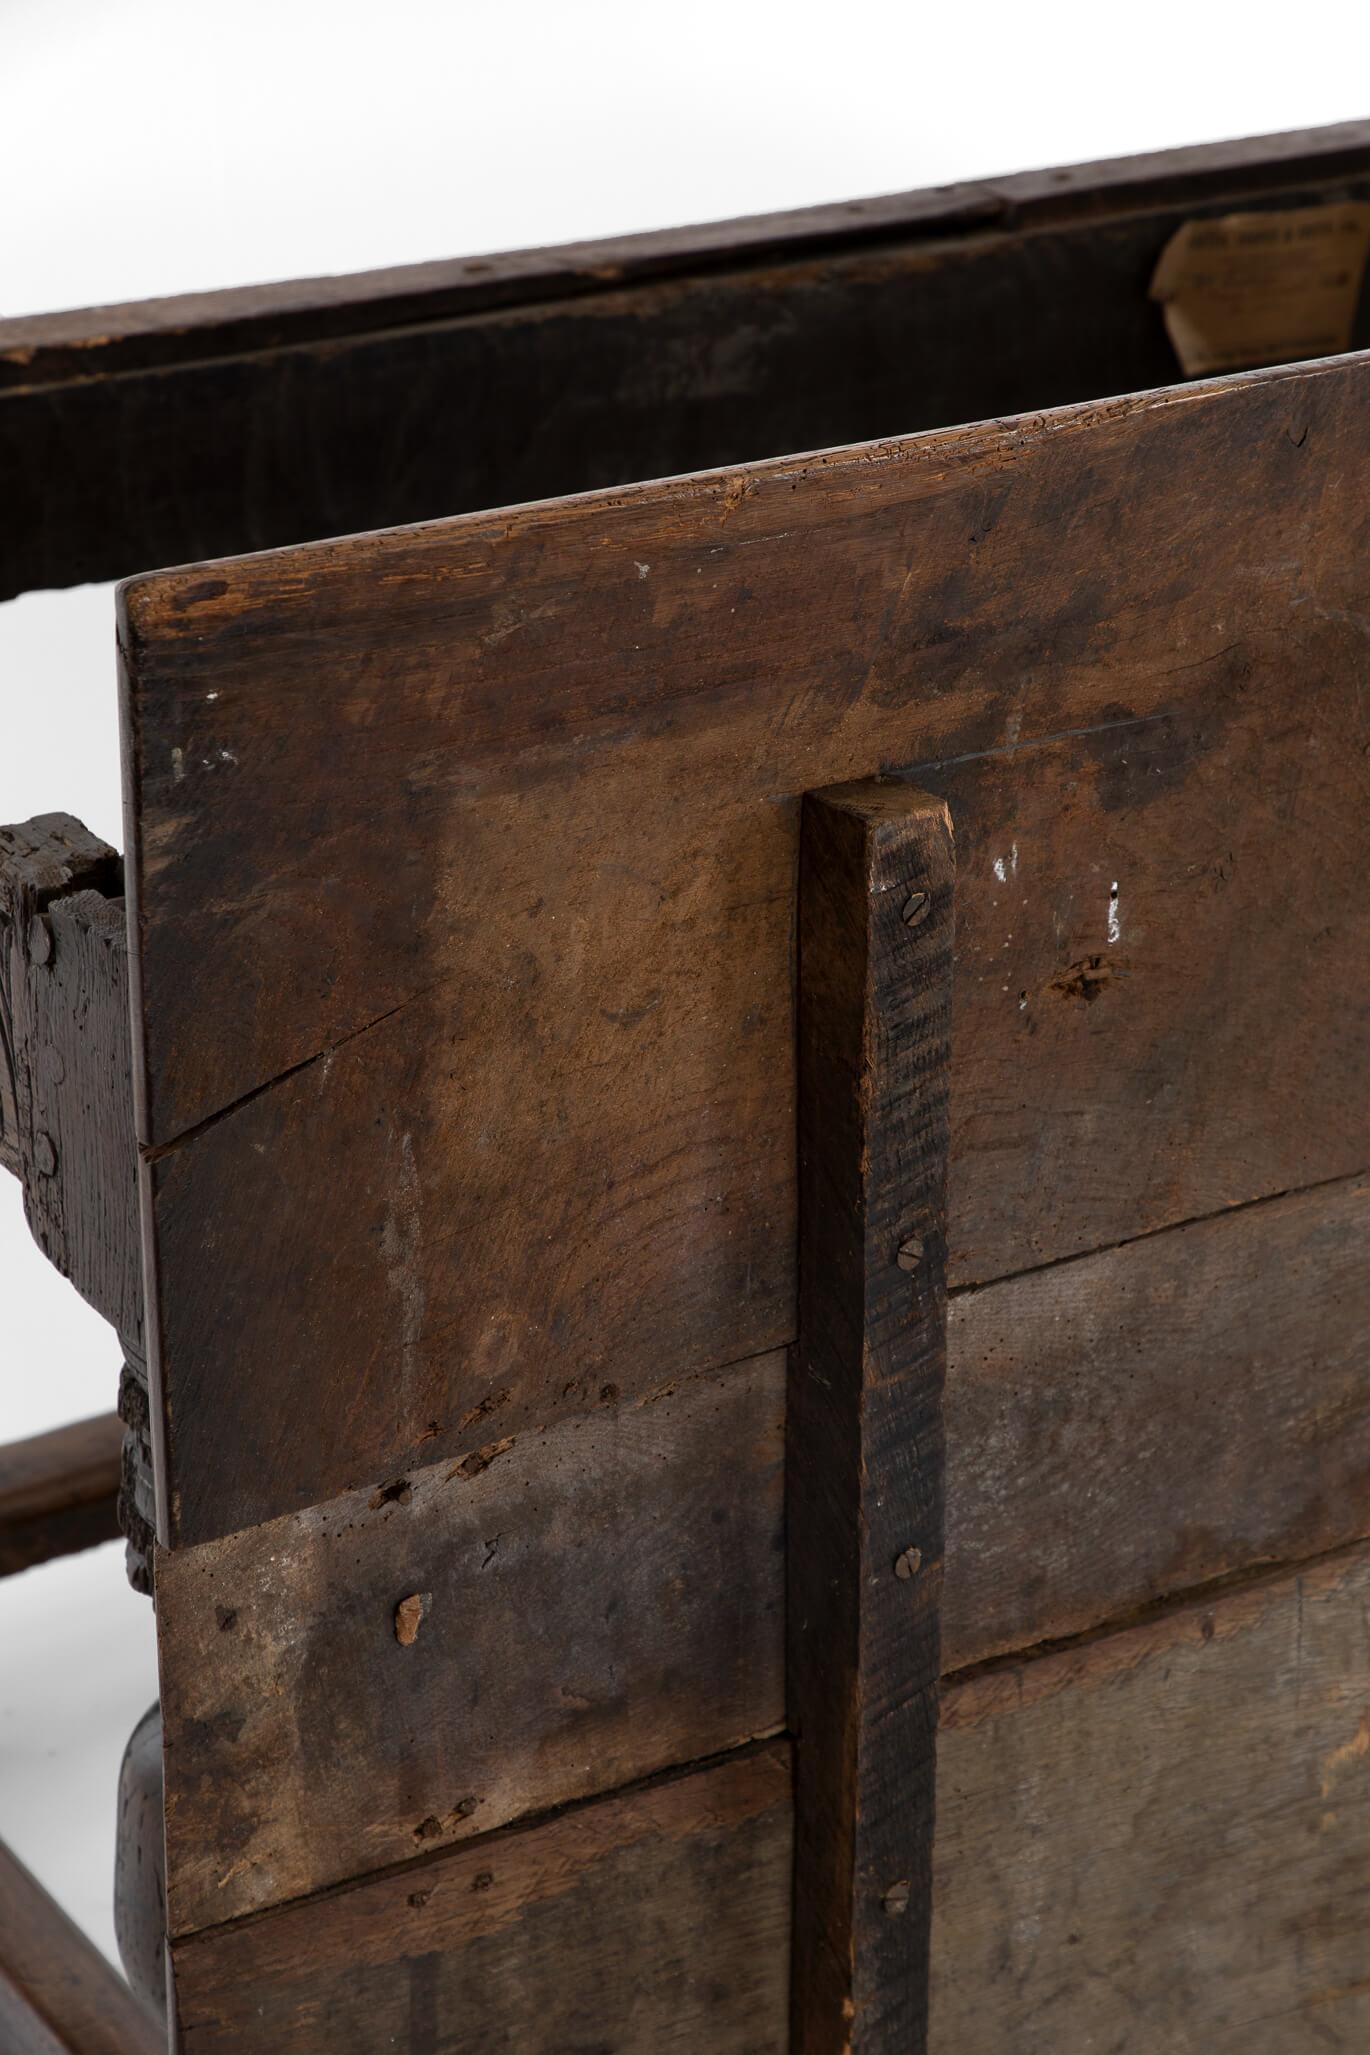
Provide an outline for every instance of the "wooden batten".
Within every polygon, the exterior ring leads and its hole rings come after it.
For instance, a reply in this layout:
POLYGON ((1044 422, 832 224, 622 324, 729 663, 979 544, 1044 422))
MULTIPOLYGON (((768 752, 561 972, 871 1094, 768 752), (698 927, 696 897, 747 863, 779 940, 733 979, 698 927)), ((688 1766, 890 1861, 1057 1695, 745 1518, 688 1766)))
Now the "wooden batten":
POLYGON ((926 2039, 944 1514, 943 1388, 946 1368, 946 1188, 955 864, 946 803, 905 786, 864 784, 809 796, 804 807, 799 920, 799 1125, 800 1309, 786 1433, 788 1716, 797 1749, 792 2048, 802 2055, 924 2055, 926 2039))

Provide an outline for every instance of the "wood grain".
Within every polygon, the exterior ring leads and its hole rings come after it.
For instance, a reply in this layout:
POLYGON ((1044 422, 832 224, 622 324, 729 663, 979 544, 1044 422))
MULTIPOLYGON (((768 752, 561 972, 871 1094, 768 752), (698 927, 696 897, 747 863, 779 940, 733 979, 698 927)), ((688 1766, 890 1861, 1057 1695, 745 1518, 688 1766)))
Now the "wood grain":
POLYGON ((1213 2050, 1213 2055, 1303 2055, 1363 2047, 1370 2032, 1370 1988, 1364 1975, 1370 1845, 1370 1679, 1363 1619, 1370 1594, 1370 1555, 1362 1549, 1036 1662, 1000 1667, 948 1694, 940 1732, 931 2044, 936 2055, 1054 2055, 1061 2049, 1213 2050))
POLYGON ((946 1365, 946 1191, 955 857, 946 804, 912 788, 868 783, 809 795, 803 809, 799 920, 800 1306, 786 1437, 787 1707, 796 1753, 792 2047, 804 2055, 920 2055, 926 2040, 945 1461, 942 1402, 946 1365))
POLYGON ((554 1821, 504 1833, 350 1889, 173 1946, 179 2049, 186 2055, 365 2055, 392 2044, 418 2055, 565 2055, 569 2049, 635 2055, 706 2050, 715 2055, 781 2055, 785 2040, 790 1875, 790 1765, 787 1745, 776 1743, 709 1768, 572 1810, 554 1821))
POLYGON ((1366 1167, 1366 1020, 1355 970, 1370 948, 1370 913, 1354 882, 1369 851, 1358 683, 1370 435, 1357 360, 1168 394, 155 578, 125 592, 143 1105, 169 1488, 162 1538, 199 1541, 372 1480, 456 1445, 465 1413, 507 1387, 509 1431, 548 1423, 565 1392, 612 1381, 627 1395, 794 1339, 793 904, 800 793, 822 781, 899 768, 951 799, 968 837, 954 1039, 950 1279, 965 1285, 1366 1167), (342 1365, 354 1405, 329 1404, 342 1365))
POLYGON ((639 238, 0 324, 0 593, 127 574, 140 569, 1016 411, 1155 385, 1175 377, 1173 353, 1145 290, 1161 248, 1185 218, 1242 204, 1307 202, 1370 190, 1370 128, 1356 125, 992 181, 639 238))
POLYGON ((1357 1180, 1262 1204, 953 1298, 949 1310, 947 1574, 943 1602, 944 1648, 949 1669, 1098 1625, 1165 1596, 1254 1565, 1306 1558, 1370 1533, 1370 1309, 1365 1288, 1370 1226, 1370 1184, 1357 1180))
MULTIPOLYGON (((1365 1608, 1370 1599, 1370 1552, 1361 1548, 1023 1663, 998 1665, 945 1691, 940 1724, 930 2047, 934 2055, 1050 2055, 1079 2047, 1281 2055, 1363 2046, 1370 2022, 1363 1952, 1368 1874, 1365 1608)), ((424 2055, 493 2050, 784 2049, 790 1860, 788 1767, 780 1745, 709 1771, 602 1801, 408 1866, 401 1872, 178 1943, 175 1951, 182 2048, 278 2055, 369 2055, 384 2031, 424 2055)))
POLYGON ((783 1725, 783 1359, 772 1358, 625 1406, 607 1389, 589 1413, 535 1437, 506 1437, 497 1407, 471 1426, 469 1454, 384 1481, 378 1488, 211 1544, 162 1554, 156 1573, 165 1737, 170 1931, 183 1934, 493 1829, 513 1818, 617 1787, 677 1763, 713 1754, 783 1725))
POLYGON ((110 1966, 6 1847, 0 1843, 0 2042, 7 2055, 165 2055, 167 2039, 110 1966))
POLYGON ((123 1434, 121 1422, 112 1413, 0 1447, 0 1576, 11 1574, 52 1559, 83 1550, 116 1537, 123 1434))
MULTIPOLYGON (((784 1723, 779 1466, 786 1407, 784 1356, 776 1353, 648 1404, 593 1400, 575 1421, 504 1447, 499 1412, 471 1424, 464 1453, 259 1530, 163 1557, 159 1620, 175 1804, 169 1828, 185 1926, 300 1893, 412 1853, 415 1827, 436 1820, 434 1846, 784 1723), (416 1590, 434 1597, 411 1649, 395 1642, 394 1607, 416 1590), (291 1708, 300 1706, 318 1746, 297 1744, 291 1708)), ((948 1529, 941 1623, 945 1671, 1083 1629, 1258 1563, 1301 1558, 1370 1534, 1370 1409, 1363 1275, 1370 1197, 1363 1179, 1267 1203, 951 1299, 946 1407, 948 1529)))

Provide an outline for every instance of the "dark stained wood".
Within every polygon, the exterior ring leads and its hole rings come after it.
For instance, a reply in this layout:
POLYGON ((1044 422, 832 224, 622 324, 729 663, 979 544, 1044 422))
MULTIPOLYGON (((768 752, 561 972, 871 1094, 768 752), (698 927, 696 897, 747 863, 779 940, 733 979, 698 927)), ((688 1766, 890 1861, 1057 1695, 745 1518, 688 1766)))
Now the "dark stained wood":
MULTIPOLYGON (((1200 2048, 1218 2055, 1307 2055, 1364 2045, 1370 2022, 1363 1956, 1370 1868, 1364 1610, 1370 1599, 1370 1553, 1361 1549, 1236 1588, 1036 1660, 998 1665, 945 1689, 940 1721, 930 2050, 938 2055, 1052 2055, 1085 2045, 1118 2050, 1200 2048)), ((790 1878, 786 1750, 772 1743, 710 1771, 593 1803, 324 1897, 192 1938, 175 1947, 182 2048, 242 2055, 367 2055, 389 2033, 421 2055, 578 2048, 779 2050, 787 2045, 785 1966, 790 1878)))
POLYGON ((1370 1669, 1364 1625, 1370 1594, 1370 1555, 1363 1548, 1034 1662, 1004 1665, 947 1693, 941 1719, 933 1942, 932 2055, 1058 2055, 1063 2050, 1204 2050, 1206 2055, 1311 2055, 1366 2046, 1370 2030, 1364 1939, 1370 1911, 1370 1669))
POLYGON ((1 594, 757 458, 1146 387, 1176 376, 1173 354, 1146 287, 1160 250, 1185 218, 1254 202, 1294 203, 1370 192, 1370 127, 1342 128, 966 185, 696 230, 121 308, 0 324, 1 594))
POLYGON ((467 1412, 507 1388, 506 1432, 544 1425, 607 1380, 627 1395, 789 1342, 796 1332, 792 917, 800 793, 819 783, 896 768, 950 797, 968 837, 954 1051, 950 1279, 962 1286, 1366 1167, 1366 1017, 1352 969, 1370 949, 1358 621, 1368 552, 1366 366, 1355 359, 973 429, 140 581, 124 594, 144 1108, 158 1326, 153 1341, 168 1420, 166 1540, 200 1541, 456 1451, 467 1412), (329 1401, 344 1364, 350 1407, 329 1401))
MULTIPOLYGON (((414 1826, 437 1820, 440 1844, 738 1738, 773 1731, 784 1719, 778 1455, 785 1421, 784 1357, 776 1353, 652 1403, 619 1407, 593 1392, 589 1414, 504 1449, 499 1410, 469 1427, 466 1453, 265 1529, 163 1557, 160 1621, 177 1806, 171 1833, 189 1924, 304 1890, 412 1853, 414 1826), (421 1589, 434 1597, 410 1650, 394 1641, 394 1606, 421 1589), (296 1747, 289 1708, 300 1703, 320 1746, 296 1747)), ((1364 1180, 1258 1205, 951 1299, 946 1400, 948 1531, 942 1613, 943 1670, 1093 1626, 1256 1563, 1303 1557, 1370 1534, 1370 1406, 1363 1385, 1369 1335, 1361 1281, 1370 1209, 1364 1180)))
POLYGON ((397 1476, 378 1487, 207 1545, 161 1554, 156 1573, 168 1797, 169 1918, 173 1934, 209 1925, 495 1828, 515 1817, 620 1786, 676 1763, 720 1752, 783 1724, 783 1359, 767 1359, 626 1405, 608 1387, 589 1414, 530 1437, 505 1435, 498 1406, 468 1428, 469 1454, 397 1476))
POLYGON ((0 1843, 0 2044, 7 2055, 165 2055, 166 2039, 115 1972, 8 1849, 0 1843))
POLYGON ((787 1706, 796 1744, 795 1885, 791 2048, 809 2055, 922 2055, 926 2040, 944 1488, 943 1388, 946 1366, 946 1189, 955 861, 946 803, 910 788, 865 784, 809 796, 804 805, 800 876, 799 999, 800 1303, 786 1440, 787 1706))
POLYGON ((1365 1289, 1370 1238, 1370 1184, 1357 1180, 1269 1202, 952 1298, 949 1310, 947 1575, 943 1599, 944 1654, 949 1668, 1098 1625, 1166 1596, 1257 1564, 1302 1559, 1370 1534, 1370 1306, 1365 1289))
POLYGON ((51 1559, 84 1550, 116 1536, 123 1433, 120 1421, 112 1413, 0 1447, 0 1576, 12 1574, 51 1559))
POLYGON ((135 1728, 121 1764, 118 1790, 114 1890, 114 1920, 120 1959, 134 1993, 153 2014, 164 2018, 167 2004, 164 1815, 161 1706, 154 1704, 135 1728))
POLYGON ((503 1833, 350 1889, 175 1944, 172 1950, 181 2055, 366 2055, 393 2045, 412 2055, 566 2055, 570 2049, 640 2055, 708 2049, 711 2055, 779 2055, 785 2044, 790 1842, 789 1747, 774 1743, 717 1765, 569 1811, 551 1822, 503 1833))

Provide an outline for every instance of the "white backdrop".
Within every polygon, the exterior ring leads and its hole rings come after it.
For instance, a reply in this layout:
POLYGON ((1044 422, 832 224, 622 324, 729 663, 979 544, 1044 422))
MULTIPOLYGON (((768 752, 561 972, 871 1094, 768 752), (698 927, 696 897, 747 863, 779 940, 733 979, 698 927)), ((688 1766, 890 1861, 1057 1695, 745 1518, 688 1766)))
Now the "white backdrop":
MULTIPOLYGON (((0 0, 0 314, 21 313, 543 243, 831 200, 1087 158, 1356 118, 1370 51, 1370 9, 1340 4, 1152 5, 1144 11, 1083 0, 1040 0, 1033 6, 738 0, 626 5, 626 0, 387 0, 237 0, 226 9, 170 0, 0 0)), ((156 1692, 150 1605, 126 1591, 118 1546, 0 1583, 0 1832, 107 1950, 117 1764, 127 1735, 156 1692)), ((121 844, 109 587, 0 605, 0 821, 62 807, 121 844)), ((0 1178, 0 1437, 15 1438, 113 1405, 118 1356, 113 1339, 30 1246, 13 1183, 0 1178)))

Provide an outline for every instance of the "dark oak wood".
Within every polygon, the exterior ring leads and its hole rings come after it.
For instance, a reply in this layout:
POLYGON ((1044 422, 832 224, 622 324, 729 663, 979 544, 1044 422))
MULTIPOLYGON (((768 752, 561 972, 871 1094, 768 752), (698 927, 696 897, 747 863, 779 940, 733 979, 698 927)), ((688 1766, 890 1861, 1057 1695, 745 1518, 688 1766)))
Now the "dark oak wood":
POLYGON ((0 1843, 0 2044, 8 2055, 166 2055, 166 2037, 99 1953, 5 1846, 0 1843))
POLYGON ((805 799, 800 870, 799 959, 800 1305, 786 1441, 788 1714, 797 1741, 792 2047, 804 2055, 919 2055, 925 2050, 944 1513, 943 1387, 946 1367, 946 1189, 955 861, 946 803, 910 788, 862 784, 805 799))
POLYGON ((51 1559, 84 1550, 118 1535, 117 1505, 121 1471, 123 1432, 121 1422, 112 1413, 0 1447, 0 1576, 12 1574, 51 1559))
POLYGON ((1160 251, 1184 219, 1248 203, 1289 204, 1370 192, 1370 127, 1355 125, 1190 150, 606 243, 0 323, 1 594, 241 551, 1143 388, 1175 377, 1174 354, 1146 289, 1160 251))
MULTIPOLYGON (((436 1846, 751 1734, 767 1734, 784 1721, 778 1455, 785 1423, 784 1357, 776 1353, 645 1403, 594 1399, 577 1421, 503 1445, 498 1412, 470 1425, 466 1452, 308 1513, 162 1560, 161 1623, 176 1805, 171 1828, 186 1926, 273 1902, 411 1854, 416 1826, 437 1821, 436 1846), (394 1641, 395 1604, 417 1589, 433 1597, 411 1649, 394 1641), (292 1709, 303 1704, 318 1748, 296 1745, 292 1709)), ((1370 1338, 1361 1280, 1370 1209, 1363 1179, 1258 1205, 950 1299, 946 1401, 948 1528, 942 1622, 944 1671, 1089 1627, 1257 1563, 1303 1557, 1370 1534, 1370 1411, 1362 1373, 1370 1338)))
POLYGON ((1370 1987, 1364 1974, 1370 1846, 1370 1668, 1363 1620, 1370 1595, 1370 1554, 1361 1549, 1177 1609, 1159 1619, 1034 1662, 1005 1664, 947 1693, 940 1732, 933 1961, 933 2055, 1059 2055, 1063 2049, 1202 2049, 1216 2055, 1310 2055, 1365 2046, 1370 2032, 1370 1987))
MULTIPOLYGON (((931 2055, 1050 2055, 1088 2040, 1107 2049, 1202 2047, 1219 2055, 1301 2055, 1363 2044, 1370 2022, 1363 1958, 1368 1873, 1365 1607, 1370 1598, 1370 1552, 1361 1548, 1176 1607, 1124 1631, 1089 1637, 1049 1656, 998 1665, 945 1688, 940 1721, 930 2037, 931 2055)), ((779 2050, 788 2044, 784 1970, 790 1889, 789 1778, 784 1747, 771 1744, 712 1770, 592 1803, 344 1890, 185 1940, 175 1950, 182 2048, 264 2055, 368 2055, 386 2032, 422 2055, 567 2047, 779 2050)))
POLYGON ((168 1799, 169 1921, 175 1935, 249 1912, 718 1751, 783 1725, 783 1359, 767 1359, 630 1404, 606 1388, 589 1414, 532 1437, 504 1436, 498 1407, 469 1428, 470 1453, 400 1475, 377 1488, 206 1545, 162 1554, 156 1566, 168 1799))
POLYGON ((778 2055, 784 2049, 789 1910, 790 1770, 788 1746, 778 1743, 576 1809, 549 1822, 502 1833, 355 1887, 177 1943, 172 1951, 181 2055, 368 2055, 393 2044, 414 2055, 565 2055, 569 2049, 639 2055, 708 2049, 711 2055, 778 2055))
POLYGON ((951 1282, 963 1286, 1366 1167, 1366 1021, 1355 977, 1313 974, 1370 950, 1356 620, 1367 544, 1365 364, 1353 359, 1128 401, 144 580, 124 594, 143 1097, 161 1403, 168 1439, 164 1539, 194 1542, 364 1486, 461 1446, 460 1420, 506 1388, 505 1432, 542 1427, 608 1380, 629 1396, 794 1339, 793 896, 801 791, 881 766, 948 796, 967 830, 953 1075, 951 1282), (353 1403, 330 1403, 343 1364, 353 1403))
MULTIPOLYGON (((143 1282, 133 1098, 127 931, 120 858, 72 816, 52 814, 0 830, 0 1165, 21 1178, 30 1231, 49 1260, 120 1333, 126 1363, 119 1409, 129 1428, 120 1503, 131 1581, 147 1591, 153 1505, 149 1412, 143 1339, 143 1282)), ((106 1538, 97 1515, 93 1538, 106 1538)))

